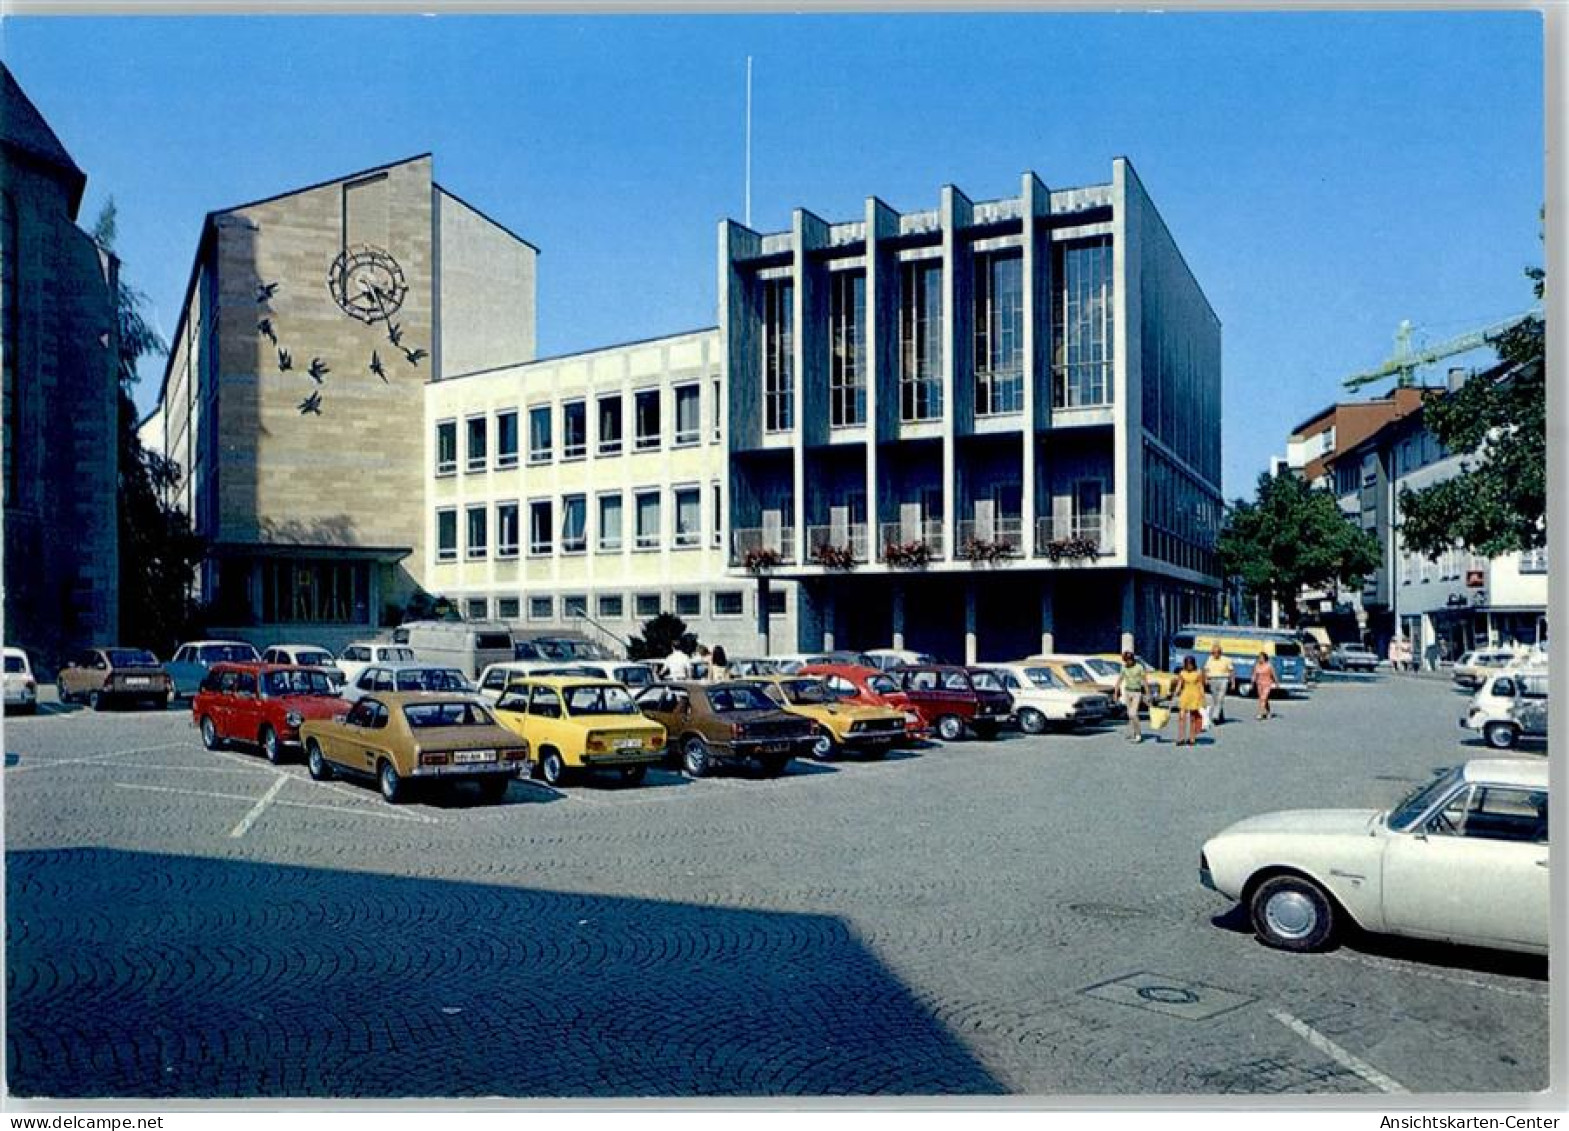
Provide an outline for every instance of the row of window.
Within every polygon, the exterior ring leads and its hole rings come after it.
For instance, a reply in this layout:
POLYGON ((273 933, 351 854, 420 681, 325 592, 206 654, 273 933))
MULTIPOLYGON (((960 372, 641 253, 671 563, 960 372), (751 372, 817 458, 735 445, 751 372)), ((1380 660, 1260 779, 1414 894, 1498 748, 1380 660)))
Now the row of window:
MULTIPOLYGON (((667 607, 682 619, 703 616, 703 595, 699 592, 674 592, 668 601, 660 593, 635 593, 629 599, 623 593, 599 593, 594 596, 592 617, 602 620, 624 620, 630 607, 634 618, 641 621, 655 617, 667 607)), ((519 620, 526 599, 518 597, 470 597, 463 600, 464 615, 471 620, 489 620, 493 609, 496 620, 511 621, 519 620)), ((741 617, 747 613, 746 593, 742 590, 720 590, 710 593, 710 615, 718 618, 741 617)), ((553 622, 558 620, 557 599, 554 595, 536 595, 526 598, 527 620, 553 622)), ((589 597, 586 593, 561 595, 559 620, 567 620, 589 616, 589 597)), ((768 592, 769 616, 782 616, 788 613, 787 590, 772 588, 768 592)))
MULTIPOLYGON (((528 408, 528 465, 587 458, 590 449, 589 404, 587 398, 562 402, 559 406, 544 404, 528 408)), ((515 468, 519 462, 519 412, 515 408, 494 412, 494 429, 489 414, 469 415, 463 422, 464 447, 463 464, 468 473, 515 468), (491 457, 492 432, 495 446, 494 461, 491 457)), ((662 388, 633 391, 633 452, 658 451, 664 444, 662 388)), ((619 392, 595 397, 593 452, 602 457, 624 454, 623 395, 619 392)), ((694 382, 673 387, 675 427, 670 446, 677 448, 698 445, 701 440, 701 396, 699 383, 694 382)), ((459 464, 459 421, 452 419, 436 423, 436 474, 456 474, 459 464)), ((718 440, 719 384, 712 385, 713 439, 718 440)))
MULTIPOLYGON (((1436 579, 1440 581, 1459 580, 1465 572, 1485 571, 1489 560, 1480 555, 1469 554, 1457 547, 1446 551, 1435 561, 1419 553, 1407 551, 1402 552, 1400 579, 1403 584, 1426 583, 1436 579)), ((1519 570, 1522 574, 1547 573, 1548 567, 1546 546, 1521 554, 1519 570)))
MULTIPOLYGON (((528 532, 527 554, 532 557, 587 553, 592 536, 597 553, 619 553, 628 547, 625 491, 595 494, 591 530, 589 495, 572 493, 558 499, 538 499, 527 502, 528 532)), ((481 503, 464 507, 464 556, 469 560, 482 560, 494 554, 499 560, 517 558, 520 550, 520 520, 523 504, 513 499, 493 504, 481 503), (492 522, 496 541, 491 544, 492 522)), ((665 543, 665 489, 632 490, 630 548, 640 551, 659 550, 665 543)), ((699 548, 703 543, 702 488, 696 484, 669 488, 669 508, 673 521, 668 543, 675 549, 699 548)), ((459 507, 436 509, 437 561, 454 562, 459 558, 459 507)), ((720 544, 723 499, 721 485, 712 483, 709 537, 714 547, 720 544)))
MULTIPOLYGON (((1110 404, 1114 353, 1113 263, 1109 236, 1054 247, 1057 298, 1053 305, 1054 403, 1058 408, 1110 404)), ((1010 249, 975 254, 973 354, 976 414, 981 417, 1022 412, 1024 331, 1022 250, 1010 249)), ((901 264, 899 323, 900 359, 900 413, 902 422, 941 420, 943 413, 944 322, 942 261, 930 258, 901 264)), ((866 423, 865 269, 836 271, 830 278, 828 322, 830 424, 836 428, 866 423)), ((787 277, 762 282, 760 342, 765 433, 787 432, 794 427, 794 282, 787 277)))

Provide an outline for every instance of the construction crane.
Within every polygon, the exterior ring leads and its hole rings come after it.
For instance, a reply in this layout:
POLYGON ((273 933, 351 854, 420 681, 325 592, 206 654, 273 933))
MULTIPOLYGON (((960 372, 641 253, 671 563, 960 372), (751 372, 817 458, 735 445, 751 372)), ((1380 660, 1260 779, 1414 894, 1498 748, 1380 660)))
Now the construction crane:
POLYGON ((1397 387, 1409 387, 1415 384, 1417 368, 1446 358, 1491 345, 1505 332, 1528 318, 1541 316, 1540 307, 1445 341, 1411 350, 1412 323, 1403 319, 1396 333, 1396 352, 1376 369, 1346 378, 1343 383, 1344 388, 1351 391, 1392 376, 1397 378, 1397 387))

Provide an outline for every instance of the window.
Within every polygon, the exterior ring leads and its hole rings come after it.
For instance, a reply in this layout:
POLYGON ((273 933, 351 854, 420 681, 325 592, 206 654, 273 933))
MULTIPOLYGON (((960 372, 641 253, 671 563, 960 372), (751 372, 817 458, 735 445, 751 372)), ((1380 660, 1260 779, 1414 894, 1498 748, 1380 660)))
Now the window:
POLYGON ((438 475, 449 475, 456 473, 457 461, 457 422, 449 420, 438 423, 436 427, 436 471, 438 475))
POLYGON ((502 597, 497 600, 497 618, 505 621, 518 620, 520 613, 520 602, 518 598, 512 597, 502 597))
POLYGON ((564 497, 562 504, 562 552, 567 553, 584 553, 587 547, 586 524, 586 497, 581 494, 564 497))
POLYGON ((635 428, 635 447, 638 452, 658 449, 661 443, 660 404, 660 389, 639 390, 634 396, 635 428))
POLYGON ((549 462, 551 458, 552 434, 551 407, 547 405, 529 409, 530 433, 530 441, 529 464, 539 464, 549 462))
POLYGON ((624 598, 618 594, 600 594, 597 599, 597 614, 600 618, 609 619, 621 619, 625 613, 624 598))
POLYGON ((529 620, 554 620, 554 598, 550 596, 533 596, 528 599, 529 620))
POLYGON ((598 502, 598 549, 602 552, 619 552, 623 546, 623 500, 620 493, 599 496, 598 502))
POLYGON ((553 526, 552 503, 547 500, 530 502, 530 515, 531 523, 529 555, 534 556, 548 556, 553 550, 553 526))
POLYGON ((711 484, 712 512, 711 535, 711 544, 715 549, 722 546, 722 533, 724 516, 722 486, 716 481, 711 484))
POLYGON ((943 342, 942 300, 942 270, 940 261, 916 261, 903 264, 900 318, 901 364, 900 376, 901 420, 908 422, 941 419, 943 413, 942 392, 943 342))
POLYGON ((1022 253, 1017 250, 977 255, 975 267, 975 413, 980 416, 1020 412, 1023 407, 1023 326, 1022 253))
POLYGON ((483 597, 467 599, 465 603, 465 616, 471 620, 485 620, 488 616, 488 599, 483 597))
POLYGON ((640 549, 658 548, 660 541, 660 497, 657 491, 636 493, 635 498, 635 548, 640 549))
POLYGON ((700 387, 697 383, 678 387, 674 390, 676 423, 675 446, 695 445, 700 442, 701 428, 700 405, 700 387))
POLYGON ((7 251, 0 259, 0 372, 3 382, 0 416, 3 421, 3 433, 0 437, 0 458, 4 458, 3 491, 8 500, 16 499, 22 465, 15 455, 17 442, 23 434, 22 417, 22 397, 18 382, 17 356, 20 345, 21 322, 19 305, 21 292, 18 263, 19 219, 14 199, 9 192, 0 193, 0 243, 7 251))
POLYGON ((722 437, 722 395, 721 382, 716 378, 712 383, 711 396, 712 442, 719 443, 722 437))
POLYGON ((730 591, 718 591, 713 594, 713 614, 717 617, 738 617, 742 615, 744 610, 743 599, 743 592, 736 590, 730 591))
POLYGON ((674 489, 675 526, 674 545, 679 548, 700 546, 701 542, 701 493, 698 487, 674 489))
POLYGON ((680 617, 695 617, 701 615, 701 594, 693 592, 675 593, 674 598, 675 614, 680 617))
POLYGON ((844 427, 864 424, 866 419, 865 302, 865 272, 861 270, 835 272, 830 278, 830 422, 833 427, 844 427))
POLYGON ((497 452, 496 465, 498 469, 515 468, 518 462, 518 414, 514 409, 496 414, 497 452))
POLYGON ((770 587, 768 594, 768 612, 770 616, 784 616, 787 612, 787 596, 785 590, 770 587))
POLYGON ((646 619, 658 616, 660 609, 660 597, 656 594, 641 593, 634 596, 635 615, 639 618, 646 619))
POLYGON ((472 559, 484 558, 488 552, 488 514, 485 505, 467 507, 467 558, 472 559))
POLYGON ((436 512, 438 561, 456 561, 458 554, 458 540, 457 513, 455 509, 443 509, 436 512))
POLYGON ((488 460, 487 445, 487 420, 483 415, 467 418, 466 426, 467 461, 466 466, 469 472, 484 471, 488 460))
POLYGON ((598 398, 598 454, 602 456, 621 454, 622 446, 622 399, 620 394, 598 398))
POLYGON ((519 505, 515 502, 497 504, 496 511, 497 557, 504 559, 516 558, 519 550, 519 505))
MULTIPOLYGON (((326 561, 293 561, 285 559, 264 561, 261 565, 260 608, 252 610, 258 622, 370 624, 370 567, 365 563, 342 563, 326 561)), ((245 659, 254 659, 255 652, 247 647, 245 659)), ((454 528, 453 558, 456 553, 454 528)))
POLYGON ((1523 574, 1540 574, 1548 572, 1548 554, 1546 545, 1524 552, 1521 557, 1519 571, 1523 574))
POLYGON ((581 459, 587 454, 587 433, 586 404, 582 400, 563 404, 563 459, 581 459))
POLYGON ((764 432, 789 431, 793 426, 794 385, 793 350, 793 282, 788 279, 765 280, 762 285, 763 314, 762 323, 761 359, 764 394, 764 432))
POLYGON ((1057 300, 1053 305, 1053 340, 1054 406, 1063 407, 1111 404, 1114 356, 1113 263, 1110 237, 1099 238, 1055 245, 1054 252, 1057 300))
POLYGON ((587 598, 585 594, 565 595, 562 600, 562 610, 564 619, 582 618, 587 616, 587 598))
POLYGON ((1476 784, 1459 791, 1427 822, 1426 831, 1432 834, 1480 839, 1543 843, 1548 839, 1548 796, 1545 790, 1476 784))

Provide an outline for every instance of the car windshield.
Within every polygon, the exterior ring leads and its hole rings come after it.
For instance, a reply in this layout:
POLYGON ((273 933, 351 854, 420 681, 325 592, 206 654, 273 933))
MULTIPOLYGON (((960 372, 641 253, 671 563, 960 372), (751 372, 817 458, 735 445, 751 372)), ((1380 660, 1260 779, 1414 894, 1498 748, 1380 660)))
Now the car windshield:
POLYGON ((6 656, 4 663, 4 671, 7 673, 22 673, 26 672, 26 665, 21 657, 11 656, 6 656))
POLYGON ((563 688, 568 715, 634 715, 640 712, 625 688, 613 685, 588 685, 563 688))
POLYGON ((1455 767, 1412 789, 1388 814, 1387 824, 1392 829, 1404 831, 1418 819, 1440 798, 1452 790, 1462 777, 1462 767, 1455 767))
POLYGON ((810 679, 785 680, 777 685, 789 703, 799 705, 819 705, 828 703, 834 698, 821 681, 810 679))
POLYGON ((1120 672, 1121 668, 1120 664, 1101 658, 1090 658, 1085 661, 1085 666, 1098 675, 1104 677, 1116 677, 1120 672))
POLYGON ((1053 690, 1061 690, 1066 689, 1064 683, 1054 672, 1047 668, 1038 667, 1024 668, 1024 674, 1031 684, 1039 688, 1053 690))
POLYGON ((879 674, 867 678, 866 685, 874 693, 880 695, 888 695, 896 693, 899 689, 896 681, 888 675, 879 674))
POLYGON ((257 660, 258 655, 254 648, 247 644, 228 644, 203 647, 200 652, 202 660, 208 663, 227 662, 244 662, 257 660))
POLYGON ((331 684, 323 672, 300 670, 266 672, 263 677, 263 692, 269 696, 312 695, 331 696, 334 692, 331 684))
POLYGON ((457 669, 431 668, 420 668, 400 671, 396 673, 396 688, 400 691, 463 691, 468 689, 468 682, 457 669))
POLYGON ((323 651, 301 650, 296 653, 296 663, 309 666, 333 666, 334 660, 330 653, 323 651))
POLYGON ((481 726, 494 722, 487 710, 475 703, 463 701, 448 701, 429 703, 405 704, 402 709, 409 726, 415 730, 440 727, 481 726))
POLYGON ((707 691, 708 700, 713 710, 720 713, 735 711, 776 709, 775 704, 760 690, 752 686, 737 684, 712 686, 707 691))
POLYGON ((971 677, 974 688, 991 691, 1000 691, 1004 689, 999 679, 993 672, 982 670, 971 670, 971 677))
POLYGON ((1094 682, 1093 678, 1083 665, 1076 663, 1066 663, 1062 665, 1062 670, 1069 680, 1076 682, 1094 682))
POLYGON ((158 666, 158 661, 154 655, 144 650, 134 649, 109 649, 106 653, 111 667, 139 667, 158 666))

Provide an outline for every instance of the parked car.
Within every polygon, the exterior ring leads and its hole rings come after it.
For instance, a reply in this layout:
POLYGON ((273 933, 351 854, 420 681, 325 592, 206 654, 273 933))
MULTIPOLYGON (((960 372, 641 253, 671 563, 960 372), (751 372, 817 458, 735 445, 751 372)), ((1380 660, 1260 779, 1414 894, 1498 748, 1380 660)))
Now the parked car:
POLYGON ((1096 724, 1105 720, 1110 711, 1111 701, 1108 695, 1071 686, 1051 667, 1042 663, 1023 660, 1010 664, 987 665, 1013 699, 1015 718, 1021 731, 1028 734, 1042 734, 1052 723, 1071 727, 1096 724))
POLYGON ((1347 643, 1334 644, 1328 656, 1328 666, 1330 670, 1346 672, 1373 672, 1379 667, 1379 657, 1369 648, 1361 643, 1347 643))
POLYGON ((635 700, 642 713, 665 728, 669 744, 687 775, 696 778, 706 776, 721 762, 753 762, 766 777, 781 775, 793 757, 806 754, 816 738, 812 722, 780 710, 757 686, 740 682, 713 684, 678 682, 656 684, 637 693, 635 700))
MULTIPOLYGON (((1146 669, 1148 685, 1153 689, 1152 698, 1159 703, 1170 699, 1177 680, 1174 672, 1163 670, 1135 653, 1135 661, 1146 669)), ((1120 653, 1100 653, 1088 657, 1096 662, 1096 666, 1093 670, 1097 672, 1105 671, 1105 664, 1112 664, 1119 673, 1122 666, 1120 653)), ((1119 698, 1113 693, 1112 702, 1114 709, 1120 706, 1119 698)), ((1198 660, 1199 666, 1203 667, 1203 660, 1198 660)))
POLYGON ((955 741, 964 735, 966 727, 983 739, 995 738, 1001 727, 1010 719, 1013 707, 1011 697, 994 675, 955 665, 924 664, 898 667, 889 674, 898 680, 909 710, 915 711, 944 741, 955 741))
POLYGON ((1463 728, 1479 732, 1490 746, 1499 749, 1508 749, 1517 745, 1523 737, 1546 739, 1548 731, 1549 678, 1546 670, 1536 667, 1506 669, 1490 676, 1472 698, 1467 713, 1458 720, 1463 728))
POLYGON ((805 666, 829 664, 853 664, 865 666, 875 666, 870 656, 866 653, 844 650, 832 650, 828 651, 775 654, 768 656, 767 660, 773 665, 776 674, 796 674, 805 666))
POLYGON ((905 721, 905 738, 922 739, 930 735, 930 728, 919 713, 909 707, 909 700, 898 680, 880 668, 857 665, 826 664, 805 666, 799 674, 820 677, 831 693, 848 703, 889 708, 900 712, 905 721))
POLYGON ((342 649, 335 665, 343 672, 345 684, 352 683, 368 664, 417 660, 414 652, 408 645, 381 641, 364 641, 351 643, 342 649))
POLYGON ((817 731, 810 753, 816 760, 827 760, 842 752, 859 754, 872 759, 881 759, 896 744, 904 738, 906 723, 904 712, 885 706, 856 704, 833 693, 824 681, 804 673, 793 676, 782 675, 750 677, 744 681, 757 685, 777 705, 812 722, 817 731))
POLYGON ((1350 923, 1366 931, 1546 954, 1549 934, 1548 771, 1546 760, 1478 759, 1439 774, 1387 810, 1310 810, 1273 813, 1240 821, 1204 843, 1200 861, 1200 882, 1247 907, 1256 934, 1265 944, 1298 952, 1331 946, 1341 928, 1350 923))
POLYGON ((928 653, 899 649, 873 649, 864 654, 871 660, 872 665, 886 671, 902 666, 911 665, 929 665, 942 663, 937 657, 928 653))
POLYGON ((762 658, 742 657, 744 658, 730 658, 727 665, 731 676, 736 677, 778 674, 779 670, 777 663, 771 659, 762 658))
POLYGON ((300 730, 312 779, 323 782, 341 774, 376 780, 385 801, 395 804, 405 800, 413 783, 440 782, 450 785, 466 780, 477 782, 484 796, 493 801, 503 798, 509 782, 528 766, 529 747, 526 741, 498 723, 487 707, 474 698, 426 693, 386 692, 363 697, 344 713, 329 719, 308 719, 300 730))
POLYGON ((528 631, 513 630, 511 634, 513 642, 513 659, 564 662, 607 660, 614 658, 605 647, 587 637, 558 630, 528 631))
POLYGON ((1519 662, 1519 653, 1516 649, 1499 647, 1479 649, 1466 652, 1456 661, 1452 673, 1453 682, 1462 687, 1473 690, 1479 688, 1491 672, 1515 665, 1519 662))
POLYGON ((179 645, 173 657, 164 667, 173 685, 175 698, 189 699, 196 694, 212 665, 219 663, 258 663, 261 658, 254 645, 243 641, 205 640, 179 645))
POLYGON ((561 785, 574 771, 614 770, 626 784, 642 783, 648 767, 663 760, 666 741, 665 727, 643 715, 625 687, 615 680, 567 675, 527 677, 512 681, 496 707, 497 721, 527 741, 542 779, 551 786, 561 785))
POLYGON ((475 686, 459 669, 418 661, 391 661, 367 665, 353 682, 344 684, 338 691, 343 700, 352 703, 371 693, 391 691, 422 691, 460 694, 477 692, 475 686))
POLYGON ((60 669, 57 678, 58 695, 62 703, 85 702, 96 710, 119 702, 134 701, 151 708, 164 708, 173 692, 173 683, 154 655, 142 649, 112 647, 83 651, 60 669))
POLYGON ((299 729, 307 719, 329 719, 343 710, 343 704, 325 673, 314 667, 253 663, 219 663, 212 666, 192 702, 192 723, 198 728, 205 748, 217 751, 232 742, 258 745, 271 764, 281 764, 288 751, 301 748, 299 729))
POLYGON ((493 663, 485 668, 477 683, 477 693, 492 704, 498 702, 509 684, 528 676, 549 674, 587 676, 597 675, 588 665, 570 664, 556 660, 527 660, 493 663))
POLYGON ((535 673, 539 675, 554 674, 586 674, 620 683, 632 691, 651 685, 658 677, 652 665, 644 662, 603 660, 578 660, 566 665, 545 666, 535 673))
POLYGON ((4 706, 6 714, 34 714, 37 707, 37 686, 27 654, 19 648, 4 647, 4 706))
POLYGON ((457 668, 470 678, 478 678, 487 665, 514 659, 513 637, 507 625, 500 622, 474 621, 419 621, 406 623, 394 630, 392 642, 413 649, 413 657, 428 664, 457 668))
POLYGON ((343 674, 330 651, 318 645, 302 644, 279 644, 270 646, 263 651, 261 658, 263 663, 313 667, 325 674, 335 687, 341 687, 345 683, 343 674))

